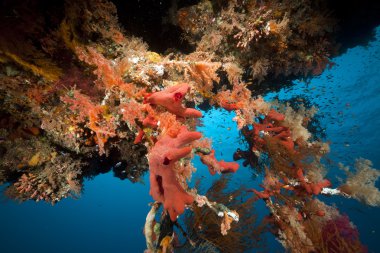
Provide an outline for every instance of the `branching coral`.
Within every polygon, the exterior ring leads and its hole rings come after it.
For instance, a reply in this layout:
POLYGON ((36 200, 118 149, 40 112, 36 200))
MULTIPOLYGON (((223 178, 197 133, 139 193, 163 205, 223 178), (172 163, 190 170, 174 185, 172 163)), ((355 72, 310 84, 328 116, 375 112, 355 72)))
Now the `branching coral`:
MULTIPOLYGON (((249 190, 255 193, 257 199, 263 199, 271 213, 273 223, 278 227, 277 236, 284 247, 294 252, 308 252, 313 251, 330 252, 335 246, 324 244, 322 228, 316 224, 324 225, 331 221, 331 216, 336 217, 336 212, 317 201, 314 197, 320 194, 339 194, 348 197, 338 189, 327 188, 332 184, 323 177, 323 167, 319 160, 328 151, 324 144, 310 141, 310 134, 306 129, 305 120, 305 111, 301 108, 298 114, 288 108, 284 114, 272 109, 263 116, 256 119, 258 123, 254 123, 251 129, 245 127, 243 133, 250 145, 250 152, 256 153, 257 157, 267 156, 268 162, 264 164, 265 170, 264 182, 261 186, 265 189, 261 192, 255 189, 249 190)), ((346 246, 347 241, 342 234, 345 228, 341 227, 336 230, 338 234, 333 243, 341 243, 346 246)), ((359 249, 359 253, 364 251, 357 237, 353 236, 354 244, 359 246, 348 247, 348 252, 355 252, 354 248, 359 249)), ((236 153, 236 158, 243 157, 236 153)))
POLYGON ((83 165, 80 160, 75 160, 68 154, 64 155, 59 153, 45 141, 42 142, 35 137, 30 140, 26 140, 18 139, 13 142, 12 146, 6 144, 6 152, 2 160, 2 168, 0 169, 11 177, 18 174, 21 174, 17 181, 6 190, 6 194, 11 197, 22 201, 31 199, 38 201, 43 200, 53 204, 69 196, 77 196, 81 195, 82 183, 81 169, 83 165), (13 167, 13 174, 7 168, 3 166, 9 166, 13 167), (34 144, 34 149, 29 145, 34 144), (29 153, 29 157, 24 156, 29 153), (28 147, 26 152, 25 145, 28 147), (9 164, 11 162, 14 164, 9 164))
POLYGON ((269 111, 271 106, 270 103, 264 101, 262 97, 253 98, 251 92, 244 83, 235 83, 232 90, 225 90, 219 91, 217 95, 213 98, 213 102, 217 104, 221 107, 229 111, 235 111, 236 115, 234 119, 237 123, 240 130, 246 125, 253 124, 255 119, 257 115, 262 114, 267 114, 269 111))
POLYGON ((367 252, 367 248, 360 243, 359 237, 359 233, 356 227, 351 223, 349 219, 346 215, 342 215, 328 221, 323 225, 322 231, 323 245, 320 252, 336 252, 336 253, 344 251, 345 252, 367 252))
POLYGON ((380 176, 380 171, 372 167, 372 162, 368 160, 361 158, 356 161, 355 166, 355 172, 351 172, 348 167, 343 167, 347 174, 347 178, 345 184, 339 187, 341 191, 368 205, 375 206, 380 206, 380 190, 374 185, 380 176))
POLYGON ((27 174, 23 174, 17 182, 11 187, 7 189, 7 193, 16 198, 22 200, 32 199, 38 201, 44 200, 53 204, 69 196, 79 196, 82 188, 80 180, 78 168, 80 168, 79 164, 76 164, 74 161, 64 157, 52 159, 51 163, 46 164, 46 169, 43 171, 36 174, 32 172, 27 174))
MULTIPOLYGON (((243 252, 254 249, 260 246, 263 242, 262 232, 264 228, 257 219, 256 213, 254 212, 253 199, 246 199, 247 193, 244 188, 240 188, 233 190, 229 190, 231 177, 224 175, 218 180, 214 181, 212 185, 207 191, 206 195, 209 202, 214 203, 216 208, 219 205, 215 203, 225 203, 227 208, 236 210, 239 215, 239 223, 234 222, 230 224, 231 226, 226 235, 221 234, 219 224, 222 220, 215 211, 206 204, 200 205, 202 201, 198 201, 198 204, 194 204, 192 208, 194 212, 186 214, 185 221, 189 236, 193 243, 188 242, 183 249, 178 249, 179 252, 192 252, 198 248, 212 249, 217 252, 243 252), (238 226, 244 222, 245 226, 238 226)), ((222 222, 227 219, 225 215, 222 222)))
POLYGON ((78 116, 73 123, 76 124, 84 122, 88 122, 87 123, 88 128, 94 132, 96 136, 96 140, 95 140, 99 147, 99 153, 104 155, 105 151, 104 146, 107 141, 109 137, 112 137, 116 135, 115 130, 115 125, 113 117, 109 114, 106 106, 98 105, 93 104, 89 98, 84 95, 80 94, 78 91, 74 91, 73 98, 67 97, 62 98, 62 101, 70 105, 70 110, 78 112, 78 116))
POLYGON ((203 0, 199 4, 180 9, 178 13, 178 25, 183 29, 185 38, 197 46, 196 52, 205 52, 213 56, 213 60, 222 61, 232 56, 238 65, 251 68, 252 77, 257 81, 265 80, 270 73, 279 76, 320 74, 323 69, 330 64, 329 58, 333 50, 332 39, 321 41, 321 37, 328 38, 332 36, 336 21, 319 5, 308 0, 298 2, 286 1, 282 2, 270 1, 261 2, 257 1, 246 1, 242 3, 238 1, 215 1, 203 0))
POLYGON ((203 163, 208 166, 211 175, 213 175, 218 172, 219 173, 226 173, 235 172, 238 170, 239 166, 237 163, 233 162, 225 162, 224 160, 218 161, 216 160, 215 155, 215 150, 211 150, 210 154, 204 155, 202 154, 200 155, 202 163, 203 163))

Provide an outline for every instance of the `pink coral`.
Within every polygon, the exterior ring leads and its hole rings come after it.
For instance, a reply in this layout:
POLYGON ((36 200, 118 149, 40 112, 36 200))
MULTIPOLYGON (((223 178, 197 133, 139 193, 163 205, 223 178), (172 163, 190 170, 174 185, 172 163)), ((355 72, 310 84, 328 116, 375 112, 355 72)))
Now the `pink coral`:
POLYGON ((269 199, 273 194, 272 192, 266 189, 265 188, 263 192, 262 190, 261 192, 254 189, 250 189, 247 191, 254 192, 257 196, 257 198, 262 199, 269 199))
POLYGON ((297 172, 297 176, 299 180, 302 187, 306 190, 308 194, 312 194, 316 195, 320 194, 323 188, 331 186, 331 184, 329 180, 325 179, 319 182, 312 183, 307 181, 303 174, 303 170, 302 169, 298 169, 297 172))
POLYGON ((359 239, 359 233, 356 227, 350 222, 349 218, 345 215, 342 215, 328 221, 322 228, 322 234, 324 243, 328 252, 368 252, 367 248, 363 245, 361 243, 359 239))
POLYGON ((178 116, 185 117, 202 117, 202 113, 196 109, 190 108, 186 108, 182 106, 182 101, 189 89, 189 84, 183 83, 178 85, 170 87, 164 90, 158 92, 147 94, 145 97, 145 103, 160 105, 166 108, 170 112, 178 116))
POLYGON ((289 128, 279 124, 285 120, 285 116, 282 114, 272 109, 265 117, 262 123, 257 124, 253 124, 254 128, 249 134, 252 135, 252 140, 253 138, 254 142, 253 150, 259 150, 266 146, 266 142, 263 135, 268 135, 278 139, 280 144, 285 147, 288 151, 294 152, 294 148, 295 144, 291 137, 291 132, 289 128))
POLYGON ((256 194, 257 198, 262 199, 267 199, 276 194, 280 194, 281 189, 285 189, 292 190, 294 189, 288 185, 284 185, 277 177, 273 176, 272 172, 270 172, 267 168, 264 181, 264 184, 260 185, 265 190, 261 191, 261 192, 254 189, 250 189, 247 191, 253 192, 256 194))
POLYGON ((150 193, 155 200, 161 203, 163 203, 164 207, 169 213, 171 220, 176 220, 178 215, 182 214, 184 211, 185 205, 191 204, 194 200, 193 196, 186 192, 177 180, 175 169, 175 163, 182 158, 190 154, 192 150, 191 147, 185 146, 196 140, 201 138, 201 133, 188 131, 186 127, 182 125, 176 137, 172 137, 168 135, 165 135, 158 140, 148 154, 150 174, 150 182, 151 186, 150 193))
POLYGON ((215 150, 212 150, 210 154, 206 155, 200 153, 201 162, 208 166, 209 171, 211 175, 213 175, 217 172, 222 173, 236 172, 239 168, 239 164, 235 162, 225 162, 224 160, 218 161, 215 157, 215 150))

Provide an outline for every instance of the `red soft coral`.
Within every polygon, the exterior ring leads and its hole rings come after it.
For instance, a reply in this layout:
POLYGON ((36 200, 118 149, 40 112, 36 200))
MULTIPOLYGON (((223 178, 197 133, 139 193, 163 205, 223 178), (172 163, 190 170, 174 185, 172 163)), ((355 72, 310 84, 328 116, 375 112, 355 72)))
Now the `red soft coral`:
POLYGON ((312 194, 316 195, 320 194, 323 188, 331 186, 331 184, 329 180, 325 179, 321 181, 317 182, 308 182, 304 176, 303 171, 302 169, 298 169, 297 172, 297 176, 300 182, 301 186, 305 189, 307 193, 311 195, 312 194))
POLYGON ((328 252, 356 252, 361 253, 368 252, 367 247, 361 244, 359 237, 359 233, 356 227, 350 222, 349 218, 345 215, 341 215, 330 220, 326 222, 322 228, 322 234, 323 242, 325 247, 328 252))
POLYGON ((170 112, 178 116, 183 117, 202 117, 202 113, 196 109, 190 108, 186 108, 182 106, 182 101, 187 92, 188 92, 189 88, 188 84, 184 83, 178 85, 170 87, 164 90, 146 95, 145 98, 145 103, 160 105, 166 108, 170 112))
POLYGON ((201 159, 201 162, 207 166, 211 175, 213 175, 217 172, 224 173, 235 172, 239 169, 239 164, 235 162, 225 162, 224 160, 218 161, 215 157, 215 152, 213 149, 210 154, 206 155, 202 154, 199 154, 201 159))
POLYGON ((175 163, 180 159, 190 154, 193 148, 185 146, 196 140, 201 138, 201 133, 188 131, 186 127, 182 125, 176 137, 172 137, 168 135, 165 135, 158 140, 148 154, 150 174, 150 182, 151 186, 150 193, 156 201, 163 203, 164 207, 169 213, 171 220, 176 220, 178 215, 182 214, 184 212, 185 206, 190 204, 194 201, 194 197, 185 191, 177 180, 175 169, 175 163))
POLYGON ((291 152, 295 151, 294 150, 294 142, 291 137, 291 133, 288 127, 281 126, 281 122, 285 120, 285 116, 272 109, 265 117, 262 123, 253 124, 254 128, 249 134, 251 135, 254 142, 253 150, 260 150, 267 145, 263 135, 267 135, 272 137, 278 139, 279 143, 291 152))

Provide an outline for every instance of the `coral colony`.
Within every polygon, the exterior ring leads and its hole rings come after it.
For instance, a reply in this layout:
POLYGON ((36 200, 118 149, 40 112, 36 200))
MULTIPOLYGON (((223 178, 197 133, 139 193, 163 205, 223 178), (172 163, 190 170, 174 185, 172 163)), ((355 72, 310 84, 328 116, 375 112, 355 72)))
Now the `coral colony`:
POLYGON ((349 218, 319 199, 319 195, 337 195, 358 200, 372 206, 380 206, 380 193, 374 184, 380 173, 365 159, 357 160, 356 173, 345 167, 348 179, 341 185, 334 185, 327 179, 323 158, 329 151, 329 145, 318 139, 307 128, 315 112, 315 108, 295 107, 273 101, 265 101, 255 89, 269 79, 316 76, 333 63, 329 60, 335 49, 334 34, 337 22, 322 6, 310 1, 254 1, 216 1, 204 0, 179 8, 174 3, 168 14, 167 21, 182 31, 181 39, 193 49, 187 53, 174 50, 158 53, 149 50, 143 40, 133 36, 119 25, 114 4, 106 0, 78 1, 68 0, 56 5, 43 4, 36 1, 9 1, 4 4, 2 14, 0 48, 0 102, 1 106, 0 135, 0 182, 9 184, 5 192, 10 197, 22 201, 31 200, 55 203, 69 196, 78 197, 82 189, 83 179, 97 175, 95 167, 113 165, 114 173, 135 182, 149 169, 150 193, 154 201, 147 216, 144 230, 147 252, 192 252, 241 252, 254 248, 259 237, 258 231, 271 231, 284 248, 291 252, 365 252, 366 248, 359 240, 358 231, 349 218), (193 189, 187 185, 195 169, 191 161, 195 155, 207 166, 211 175, 240 173, 238 162, 217 160, 210 140, 196 129, 203 112, 195 107, 206 109, 212 107, 234 112, 236 124, 249 148, 230 155, 231 159, 241 160, 264 175, 260 188, 226 190, 230 176, 223 177, 204 195, 198 194, 199 183, 193 189), (266 203, 270 215, 259 225, 253 207, 258 202, 266 203))

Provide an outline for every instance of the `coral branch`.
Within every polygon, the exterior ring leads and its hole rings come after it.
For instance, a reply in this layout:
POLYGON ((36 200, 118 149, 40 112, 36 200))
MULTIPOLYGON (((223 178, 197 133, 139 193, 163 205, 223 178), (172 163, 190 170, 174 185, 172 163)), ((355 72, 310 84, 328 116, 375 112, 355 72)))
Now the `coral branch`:
POLYGON ((232 172, 233 173, 237 171, 239 167, 239 164, 235 162, 225 162, 224 160, 218 161, 215 157, 215 150, 211 150, 210 154, 206 154, 198 153, 201 159, 201 162, 207 166, 211 175, 215 175, 217 173, 228 173, 232 172))
POLYGON ((196 140, 201 138, 201 134, 198 132, 189 132, 184 125, 179 131, 176 137, 172 137, 168 135, 163 136, 158 140, 150 151, 148 157, 149 161, 150 177, 151 188, 150 193, 155 200, 163 204, 165 209, 169 212, 171 220, 176 220, 178 215, 183 214, 185 206, 193 203, 194 197, 185 191, 185 190, 176 179, 175 163, 180 159, 185 157, 191 153, 191 147, 185 146, 196 140))
POLYGON ((187 92, 188 92, 189 88, 188 84, 184 83, 168 88, 165 90, 153 93, 146 95, 145 99, 145 103, 160 105, 166 108, 170 112, 178 116, 185 117, 202 117, 202 113, 196 109, 190 108, 186 108, 182 106, 182 101, 187 92))

